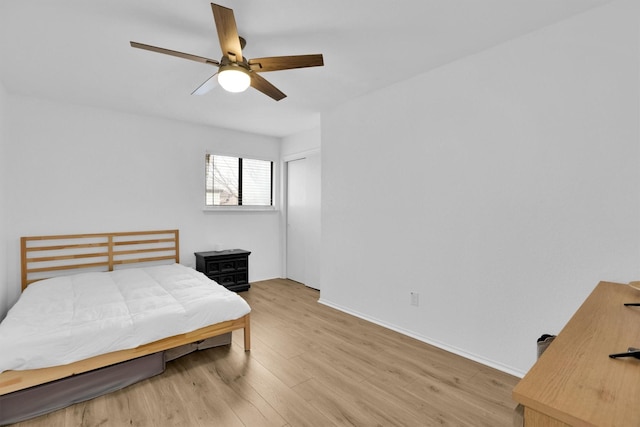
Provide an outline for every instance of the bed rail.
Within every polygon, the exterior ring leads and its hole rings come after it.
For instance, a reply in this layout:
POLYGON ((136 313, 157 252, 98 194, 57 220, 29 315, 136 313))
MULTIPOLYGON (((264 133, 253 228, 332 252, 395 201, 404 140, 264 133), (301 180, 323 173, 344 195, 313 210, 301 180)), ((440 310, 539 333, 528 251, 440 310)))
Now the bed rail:
POLYGON ((155 230, 147 231, 61 235, 21 237, 21 276, 22 290, 35 281, 66 273, 70 270, 105 271, 112 271, 121 265, 150 263, 171 260, 179 264, 179 230, 155 230))
POLYGON ((249 351, 251 346, 250 333, 250 313, 240 318, 204 327, 194 331, 159 340, 133 349, 122 350, 93 357, 68 364, 53 367, 19 371, 7 371, 0 373, 0 396, 9 393, 75 375, 161 351, 213 337, 239 329, 244 329, 244 351, 249 351))

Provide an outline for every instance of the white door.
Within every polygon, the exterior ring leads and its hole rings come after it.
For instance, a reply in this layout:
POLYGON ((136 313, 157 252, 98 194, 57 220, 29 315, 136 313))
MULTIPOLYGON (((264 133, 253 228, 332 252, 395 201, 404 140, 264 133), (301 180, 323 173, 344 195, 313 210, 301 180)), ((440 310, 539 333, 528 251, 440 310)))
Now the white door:
POLYGON ((300 159, 287 162, 287 179, 287 278, 297 281, 301 283, 306 283, 306 276, 305 272, 306 268, 305 230, 306 182, 306 159, 300 159))
POLYGON ((320 153, 312 153, 301 159, 287 162, 287 277, 316 289, 320 289, 320 241, 321 237, 320 222, 320 182, 320 153))

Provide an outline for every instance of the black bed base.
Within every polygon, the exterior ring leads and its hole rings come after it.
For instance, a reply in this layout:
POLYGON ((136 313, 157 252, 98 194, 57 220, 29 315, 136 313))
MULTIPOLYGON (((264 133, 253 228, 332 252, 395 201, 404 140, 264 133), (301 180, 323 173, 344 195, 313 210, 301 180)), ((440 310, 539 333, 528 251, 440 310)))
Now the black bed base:
POLYGON ((145 356, 37 386, 0 396, 0 426, 19 422, 51 412, 84 401, 115 391, 164 372, 166 362, 188 354, 194 351, 224 345, 231 344, 231 332, 213 338, 145 356))

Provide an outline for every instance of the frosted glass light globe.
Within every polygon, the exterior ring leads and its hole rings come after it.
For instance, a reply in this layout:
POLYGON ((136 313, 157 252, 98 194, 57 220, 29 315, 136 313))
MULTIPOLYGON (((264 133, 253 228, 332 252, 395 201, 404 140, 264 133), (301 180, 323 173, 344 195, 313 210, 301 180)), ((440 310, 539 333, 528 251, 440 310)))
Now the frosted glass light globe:
POLYGON ((222 68, 218 74, 218 83, 227 91, 236 93, 245 91, 250 85, 250 77, 248 72, 236 66, 227 66, 222 68))

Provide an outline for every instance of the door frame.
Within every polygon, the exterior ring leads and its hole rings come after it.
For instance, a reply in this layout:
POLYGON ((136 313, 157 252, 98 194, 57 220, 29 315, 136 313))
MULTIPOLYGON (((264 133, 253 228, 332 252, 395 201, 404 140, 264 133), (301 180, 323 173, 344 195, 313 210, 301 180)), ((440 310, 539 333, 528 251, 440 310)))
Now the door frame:
POLYGON ((287 260, 288 256, 287 238, 288 230, 287 223, 288 225, 288 162, 305 159, 311 155, 320 154, 321 150, 317 149, 307 150, 282 157, 281 162, 281 177, 282 199, 281 212, 283 213, 281 216, 281 247, 283 248, 282 255, 282 266, 283 278, 286 278, 288 274, 287 260))

